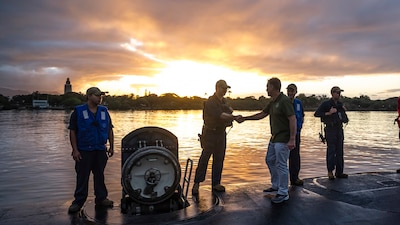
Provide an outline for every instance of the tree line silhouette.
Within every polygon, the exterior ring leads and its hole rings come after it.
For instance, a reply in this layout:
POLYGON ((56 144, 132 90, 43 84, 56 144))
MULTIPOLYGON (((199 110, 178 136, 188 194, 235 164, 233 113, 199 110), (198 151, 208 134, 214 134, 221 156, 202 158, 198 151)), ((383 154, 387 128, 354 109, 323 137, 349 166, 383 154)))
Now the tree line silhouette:
MULTIPOLYGON (((203 103, 207 98, 195 97, 181 97, 173 93, 167 93, 159 96, 154 94, 143 96, 133 95, 135 94, 116 96, 104 96, 103 100, 103 104, 107 106, 110 110, 195 110, 202 109, 203 103)), ((86 102, 85 94, 72 92, 61 95, 40 94, 38 91, 28 95, 17 95, 10 98, 4 96, 0 94, 0 109, 28 109, 32 108, 32 103, 33 99, 47 99, 51 109, 72 109, 76 106, 86 102)), ((343 96, 342 99, 347 110, 352 111, 397 111, 397 97, 390 98, 383 100, 371 100, 366 94, 359 97, 350 98, 343 96)), ((234 110, 261 110, 269 103, 270 99, 263 96, 256 98, 252 96, 243 98, 233 98, 227 97, 227 102, 234 110)), ((324 101, 331 98, 325 95, 318 96, 314 95, 308 96, 300 93, 297 97, 303 102, 303 106, 306 111, 314 111, 324 101)))

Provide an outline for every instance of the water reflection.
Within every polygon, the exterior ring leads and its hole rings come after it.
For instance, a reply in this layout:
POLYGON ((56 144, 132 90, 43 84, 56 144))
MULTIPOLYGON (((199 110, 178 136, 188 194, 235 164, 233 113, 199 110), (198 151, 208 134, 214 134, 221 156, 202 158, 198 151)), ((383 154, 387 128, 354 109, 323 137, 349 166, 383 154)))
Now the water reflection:
MULTIPOLYGON (((71 111, 60 111, 44 110, 34 111, 24 110, 22 111, 0 111, 0 200, 3 205, 54 200, 71 201, 75 184, 74 163, 70 155, 71 150, 67 128, 71 111)), ((394 170, 400 168, 400 143, 398 139, 398 128, 393 124, 393 120, 396 116, 396 112, 349 112, 350 123, 345 128, 345 172, 350 174, 360 172, 394 170)), ((106 181, 110 194, 119 194, 122 190, 120 182, 121 167, 120 160, 121 139, 135 129, 146 126, 157 126, 167 129, 178 137, 180 162, 183 171, 187 158, 193 159, 195 169, 201 152, 197 134, 201 131, 202 123, 201 110, 178 110, 174 111, 112 111, 111 115, 115 128, 115 156, 110 158, 106 170, 106 181)), ((233 127, 228 134, 228 143, 223 174, 223 184, 236 184, 254 182, 262 182, 269 183, 269 173, 265 164, 265 154, 270 132, 269 127, 269 118, 259 121, 247 121, 241 124, 234 123, 233 127)), ((325 154, 325 145, 319 141, 320 122, 318 118, 313 117, 312 112, 306 112, 305 122, 302 134, 301 157, 302 155, 300 177, 326 176, 325 154)), ((241 111, 237 114, 249 115, 255 112, 241 111)), ((211 179, 207 178, 205 184, 209 184, 211 179)), ((94 197, 91 189, 89 198, 94 197)), ((209 170, 207 176, 211 175, 209 170)))

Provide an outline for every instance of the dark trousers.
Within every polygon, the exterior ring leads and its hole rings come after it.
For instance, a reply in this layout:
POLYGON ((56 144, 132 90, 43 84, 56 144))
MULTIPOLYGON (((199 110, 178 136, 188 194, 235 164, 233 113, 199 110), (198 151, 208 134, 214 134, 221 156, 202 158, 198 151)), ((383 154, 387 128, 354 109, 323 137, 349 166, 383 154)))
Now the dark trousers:
POLYGON ((300 157, 300 133, 297 133, 296 136, 296 144, 295 148, 290 151, 289 162, 289 166, 290 182, 293 183, 297 180, 299 179, 299 173, 301 164, 300 157))
POLYGON ((82 158, 80 161, 75 163, 76 179, 76 187, 75 191, 73 204, 77 204, 81 206, 85 203, 88 195, 88 186, 90 174, 92 171, 93 175, 94 186, 95 202, 97 203, 103 201, 107 197, 108 193, 105 183, 104 175, 104 171, 107 163, 108 158, 105 150, 101 151, 80 151, 82 158))
POLYGON ((341 127, 326 127, 325 130, 326 133, 327 149, 326 157, 327 169, 331 173, 334 169, 335 171, 335 175, 338 175, 343 174, 344 166, 344 155, 343 151, 344 145, 344 137, 343 128, 341 127))
POLYGON ((194 180, 195 183, 199 183, 204 181, 206 176, 206 172, 208 164, 210 158, 212 154, 213 158, 212 167, 212 186, 216 185, 221 183, 221 179, 226 148, 226 135, 225 130, 221 131, 215 131, 204 128, 202 134, 201 141, 203 150, 199 159, 198 165, 196 169, 196 172, 194 180))

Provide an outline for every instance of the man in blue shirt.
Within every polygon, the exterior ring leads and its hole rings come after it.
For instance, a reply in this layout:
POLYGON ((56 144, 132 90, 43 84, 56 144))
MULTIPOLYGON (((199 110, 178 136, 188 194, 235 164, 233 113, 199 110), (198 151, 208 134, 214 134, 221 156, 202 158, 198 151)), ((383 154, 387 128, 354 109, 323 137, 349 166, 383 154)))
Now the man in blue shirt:
POLYGON ((107 198, 108 192, 104 180, 104 171, 108 158, 112 156, 114 152, 114 140, 113 127, 110 116, 106 107, 99 105, 105 92, 101 92, 97 87, 90 87, 86 93, 87 103, 76 107, 74 111, 71 115, 69 127, 70 133, 70 141, 72 148, 72 156, 75 162, 76 180, 76 187, 74 195, 74 200, 68 210, 69 213, 75 213, 80 211, 88 196, 88 184, 90 173, 93 173, 95 201, 96 206, 101 206, 112 207, 114 202, 107 198), (109 142, 109 151, 106 147, 107 139, 109 142))
POLYGON ((289 162, 289 174, 291 185, 302 186, 304 181, 299 178, 299 174, 301 162, 300 157, 300 144, 301 138, 300 138, 302 126, 304 121, 304 112, 302 103, 300 99, 296 98, 295 97, 297 93, 297 86, 294 84, 289 84, 287 87, 287 95, 293 103, 296 119, 297 123, 296 142, 295 148, 290 151, 289 162))

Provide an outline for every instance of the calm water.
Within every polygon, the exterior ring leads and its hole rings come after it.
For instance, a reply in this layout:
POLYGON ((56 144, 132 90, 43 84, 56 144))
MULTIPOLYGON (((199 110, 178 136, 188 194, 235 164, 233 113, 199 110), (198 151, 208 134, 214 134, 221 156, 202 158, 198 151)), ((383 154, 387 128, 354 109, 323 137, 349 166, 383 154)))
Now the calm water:
MULTIPOLYGON (((75 183, 74 162, 70 155, 71 151, 67 126, 69 121, 70 111, 58 111, 46 110, 34 111, 25 110, 21 111, 0 111, 0 201, 2 206, 45 201, 62 201, 67 202, 72 200, 75 183)), ((393 121, 396 116, 396 112, 349 112, 350 123, 345 128, 345 172, 352 173, 378 171, 393 171, 400 168, 400 144, 397 125, 393 125, 393 121)), ((196 167, 199 156, 201 152, 197 136, 202 127, 201 110, 189 111, 110 111, 115 128, 115 148, 116 154, 110 159, 106 169, 106 181, 110 194, 121 193, 120 176, 121 162, 120 157, 121 139, 131 131, 144 126, 160 126, 172 132, 178 137, 180 162, 183 170, 188 157, 193 159, 196 167)), ((259 121, 247 121, 241 124, 234 123, 233 127, 228 134, 228 144, 223 175, 223 184, 236 184, 256 182, 264 182, 269 185, 269 173, 264 162, 266 148, 269 137, 269 117, 259 121)), ((326 175, 325 158, 325 145, 319 141, 318 136, 320 129, 319 119, 312 116, 312 112, 306 112, 305 122, 302 134, 301 152, 302 162, 300 177, 304 178, 326 175)), ((255 113, 248 111, 240 111, 236 114, 248 115, 255 113)), ((209 172, 205 184, 210 184, 209 172)))

